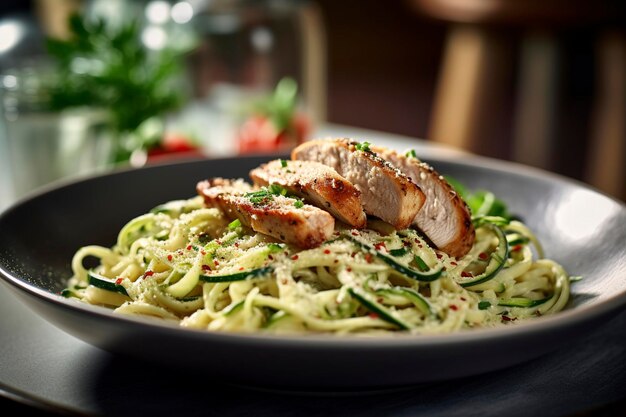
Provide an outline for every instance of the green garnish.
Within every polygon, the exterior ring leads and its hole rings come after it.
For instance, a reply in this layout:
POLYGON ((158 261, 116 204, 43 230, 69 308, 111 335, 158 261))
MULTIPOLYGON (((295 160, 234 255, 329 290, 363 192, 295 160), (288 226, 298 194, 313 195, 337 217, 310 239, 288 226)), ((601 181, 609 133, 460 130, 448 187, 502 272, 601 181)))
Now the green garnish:
POLYGON ((268 188, 269 192, 274 195, 279 195, 286 196, 287 194, 287 189, 277 184, 270 184, 268 188))
POLYGON ((397 249, 393 249, 389 251, 390 254, 395 257, 399 257, 405 255, 407 252, 408 251, 404 248, 401 248, 397 249))
POLYGON ((445 178, 460 196, 467 204, 473 215, 477 217, 482 216, 490 216, 501 217, 510 220, 514 217, 510 214, 506 205, 503 201, 495 197, 495 195, 491 192, 483 190, 479 190, 471 193, 467 188, 454 178, 447 176, 445 178))
POLYGON ((360 151, 367 152, 371 152, 370 147, 370 143, 366 141, 366 142, 361 143, 357 143, 355 144, 355 148, 360 151))
POLYGON ((271 194, 267 188, 263 188, 263 189, 253 192, 246 193, 245 196, 247 198, 254 204, 256 205, 264 203, 269 201, 273 199, 273 195, 271 194))
POLYGON ((268 245, 269 251, 270 253, 274 253, 281 252, 283 249, 284 248, 280 245, 275 243, 271 243, 268 245))
POLYGON ((287 166, 287 161, 282 159, 279 159, 280 163, 282 168, 286 168, 287 166))
POLYGON ((236 219, 229 223, 228 227, 230 230, 234 230, 237 228, 241 227, 241 221, 238 219, 236 219))
POLYGON ((491 303, 488 301, 482 301, 478 303, 478 306, 479 310, 485 310, 491 307, 491 303))
POLYGON ((409 149, 405 154, 406 157, 410 157, 417 158, 416 151, 413 149, 409 149))
POLYGON ((294 203, 294 207, 298 208, 302 208, 304 205, 304 203, 300 200, 296 200, 294 203))

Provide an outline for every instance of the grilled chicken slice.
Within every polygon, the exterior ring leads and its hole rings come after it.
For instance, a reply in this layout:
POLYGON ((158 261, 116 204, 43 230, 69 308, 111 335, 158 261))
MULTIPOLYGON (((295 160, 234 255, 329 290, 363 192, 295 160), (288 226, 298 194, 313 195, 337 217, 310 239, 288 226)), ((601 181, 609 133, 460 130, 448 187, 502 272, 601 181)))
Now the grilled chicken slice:
POLYGON ((304 204, 299 208, 296 199, 272 194, 263 189, 254 191, 243 180, 233 181, 218 178, 197 183, 197 192, 203 197, 207 206, 218 207, 231 219, 237 218, 245 225, 260 233, 266 234, 287 243, 303 248, 311 248, 317 246, 330 238, 334 231, 335 220, 329 213, 316 207, 304 204))
POLYGON ((286 189, 289 193, 302 198, 306 201, 331 213, 334 217, 355 228, 365 227, 367 219, 361 204, 360 192, 351 183, 341 176, 332 168, 314 161, 294 161, 274 160, 250 171, 250 176, 254 183, 261 186, 266 186, 270 184, 277 184, 286 189))
POLYGON ((293 149, 291 156, 293 160, 306 160, 320 162, 333 168, 342 176, 352 183, 361 193, 362 204, 366 213, 377 217, 391 224, 397 229, 404 229, 409 226, 424 203, 425 197, 419 187, 397 169, 390 164, 358 144, 348 139, 333 139, 329 140, 318 140, 306 142, 293 149))
POLYGON ((468 253, 474 243, 475 233, 472 223, 470 210, 460 196, 456 193, 451 185, 429 165, 412 156, 408 156, 386 148, 371 146, 373 151, 399 169, 416 183, 426 195, 426 202, 415 218, 413 224, 423 232, 437 248, 450 255, 459 258, 468 253))

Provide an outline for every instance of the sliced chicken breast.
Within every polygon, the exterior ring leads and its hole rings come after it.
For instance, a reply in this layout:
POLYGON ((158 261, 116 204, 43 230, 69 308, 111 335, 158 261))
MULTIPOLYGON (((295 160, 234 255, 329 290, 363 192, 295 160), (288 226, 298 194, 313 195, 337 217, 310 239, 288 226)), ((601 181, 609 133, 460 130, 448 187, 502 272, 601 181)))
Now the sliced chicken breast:
POLYGON ((425 197, 420 188, 395 167, 372 152, 368 148, 348 139, 331 139, 305 142, 294 149, 291 154, 292 160, 304 160, 320 162, 331 167, 353 184, 361 193, 362 204, 366 213, 377 217, 391 224, 397 229, 403 229, 408 228, 424 203, 425 197))
POLYGON ((453 188, 434 168, 415 157, 402 154, 386 148, 371 146, 373 151, 399 169, 416 183, 426 195, 425 204, 414 219, 413 224, 423 232, 437 248, 450 255, 459 258, 468 253, 474 243, 475 233, 472 223, 470 210, 460 196, 455 192, 453 188))
POLYGON ((286 189, 289 193, 302 198, 306 201, 329 212, 338 219, 354 228, 361 228, 365 226, 367 219, 361 204, 360 192, 348 181, 340 175, 332 168, 318 162, 310 161, 296 161, 274 160, 251 171, 250 176, 254 183, 261 186, 266 186, 270 184, 277 184, 286 189))
POLYGON ((220 208, 231 220, 237 218, 245 225, 260 233, 266 234, 287 243, 303 248, 311 248, 317 246, 330 238, 334 231, 335 220, 328 212, 307 204, 302 204, 299 200, 269 193, 266 189, 253 190, 243 181, 233 181, 217 178, 198 183, 197 188, 198 193, 203 197, 207 206, 220 208))

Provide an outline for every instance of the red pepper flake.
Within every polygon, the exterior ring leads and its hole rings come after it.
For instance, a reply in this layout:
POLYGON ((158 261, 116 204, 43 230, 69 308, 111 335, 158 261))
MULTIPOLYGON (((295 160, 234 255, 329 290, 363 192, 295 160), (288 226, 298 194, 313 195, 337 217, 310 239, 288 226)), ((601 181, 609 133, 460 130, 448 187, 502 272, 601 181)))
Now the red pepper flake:
POLYGON ((296 260, 300 257, 297 255, 298 254, 294 255, 290 258, 293 260, 296 260))
POLYGON ((218 245, 222 245, 222 241, 218 239, 217 238, 216 242, 218 245))
POLYGON ((465 301, 466 301, 466 298, 462 297, 460 297, 460 300, 465 301))
POLYGON ((329 254, 332 252, 328 249, 326 249, 322 252, 325 254, 329 254))
POLYGON ((202 250, 201 249, 201 253, 203 256, 206 255, 206 251, 202 250))
POLYGON ((240 272, 241 271, 245 269, 242 267, 239 268, 240 272))
POLYGON ((369 315, 368 316, 373 319, 377 319, 379 318, 378 314, 374 313, 369 313, 369 315))
POLYGON ((457 306, 452 304, 452 305, 449 306, 450 309, 454 311, 457 311, 458 309, 458 307, 457 306))
POLYGON ((373 261, 373 255, 371 253, 367 253, 365 256, 365 259, 367 263, 372 263, 373 261))
POLYGON ((124 280, 122 279, 124 278, 120 277, 116 279, 115 282, 115 283, 119 285, 124 280))
POLYGON ((268 259, 270 260, 274 260, 273 256, 272 255, 268 255, 268 259))
POLYGON ((465 271, 462 271, 461 274, 462 277, 472 277, 474 276, 470 273, 465 271))
POLYGON ((442 258, 442 254, 438 253, 436 255, 438 259, 441 259, 442 258))
POLYGON ((420 243, 419 239, 415 238, 414 241, 417 245, 418 244, 420 243))
POLYGON ((218 266, 219 264, 220 263, 216 260, 213 261, 213 262, 215 266, 218 266))
POLYGON ((454 261, 453 261, 449 263, 453 266, 457 266, 458 264, 454 261))
POLYGON ((516 318, 512 318, 505 315, 502 315, 501 318, 503 322, 507 322, 516 320, 516 318))
POLYGON ((516 245, 510 250, 514 251, 518 251, 522 249, 522 245, 516 245))
POLYGON ((351 272, 352 270, 352 268, 348 267, 347 270, 347 272, 351 272))
POLYGON ((188 251, 192 249, 192 247, 193 246, 189 245, 186 247, 186 251, 187 249, 188 251))
POLYGON ((210 270, 210 266, 205 264, 201 266, 202 270, 206 271, 209 270, 210 270))
POLYGON ((178 250, 180 251, 177 251, 177 254, 182 256, 183 254, 182 250, 178 250))
POLYGON ((385 250, 387 249, 385 243, 386 242, 379 242, 374 245, 374 248, 380 252, 383 247, 385 250))
POLYGON ((359 232, 355 231, 353 231, 351 232, 352 236, 358 236, 360 235, 359 232))
POLYGON ((478 255, 479 259, 484 260, 488 259, 488 257, 487 253, 483 252, 482 252, 478 255))
POLYGON ((170 253, 167 257, 168 261, 172 261, 173 257, 170 253))
POLYGON ((154 272, 150 270, 149 270, 145 272, 144 275, 144 276, 148 277, 146 276, 150 276, 154 275, 154 272))
POLYGON ((336 258, 333 262, 333 263, 337 264, 339 262, 336 258))
POLYGON ((403 240, 403 246, 408 247, 412 244, 410 242, 405 240, 404 242, 403 240))
POLYGON ((356 252, 352 252, 350 256, 353 258, 356 256, 356 252))

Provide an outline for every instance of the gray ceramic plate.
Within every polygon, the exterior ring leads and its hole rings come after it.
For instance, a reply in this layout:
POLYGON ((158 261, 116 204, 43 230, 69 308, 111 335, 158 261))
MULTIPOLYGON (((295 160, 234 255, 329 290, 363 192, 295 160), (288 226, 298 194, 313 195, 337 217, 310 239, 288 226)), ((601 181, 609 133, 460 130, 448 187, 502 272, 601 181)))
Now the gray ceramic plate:
POLYGON ((55 325, 92 344, 113 352, 146 359, 165 365, 202 373, 209 379, 223 378, 236 383, 298 389, 329 389, 335 387, 388 387, 467 376, 502 368, 531 359, 560 347, 591 329, 626 302, 626 206, 582 185, 541 171, 486 159, 468 157, 461 161, 438 159, 429 161, 442 173, 452 175, 473 188, 486 188, 496 193, 536 231, 549 256, 564 265, 572 274, 583 275, 584 280, 573 285, 574 296, 567 310, 556 315, 497 329, 467 331, 449 335, 421 337, 411 336, 365 338, 321 336, 282 337, 254 334, 210 333, 177 328, 159 322, 118 316, 103 308, 85 305, 57 296, 70 274, 70 261, 76 249, 87 244, 112 245, 119 230, 128 220, 165 201, 193 196, 196 181, 212 176, 238 177, 261 162, 260 158, 227 159, 158 166, 100 176, 48 190, 13 206, 0 217, 0 274, 26 303, 55 325))

